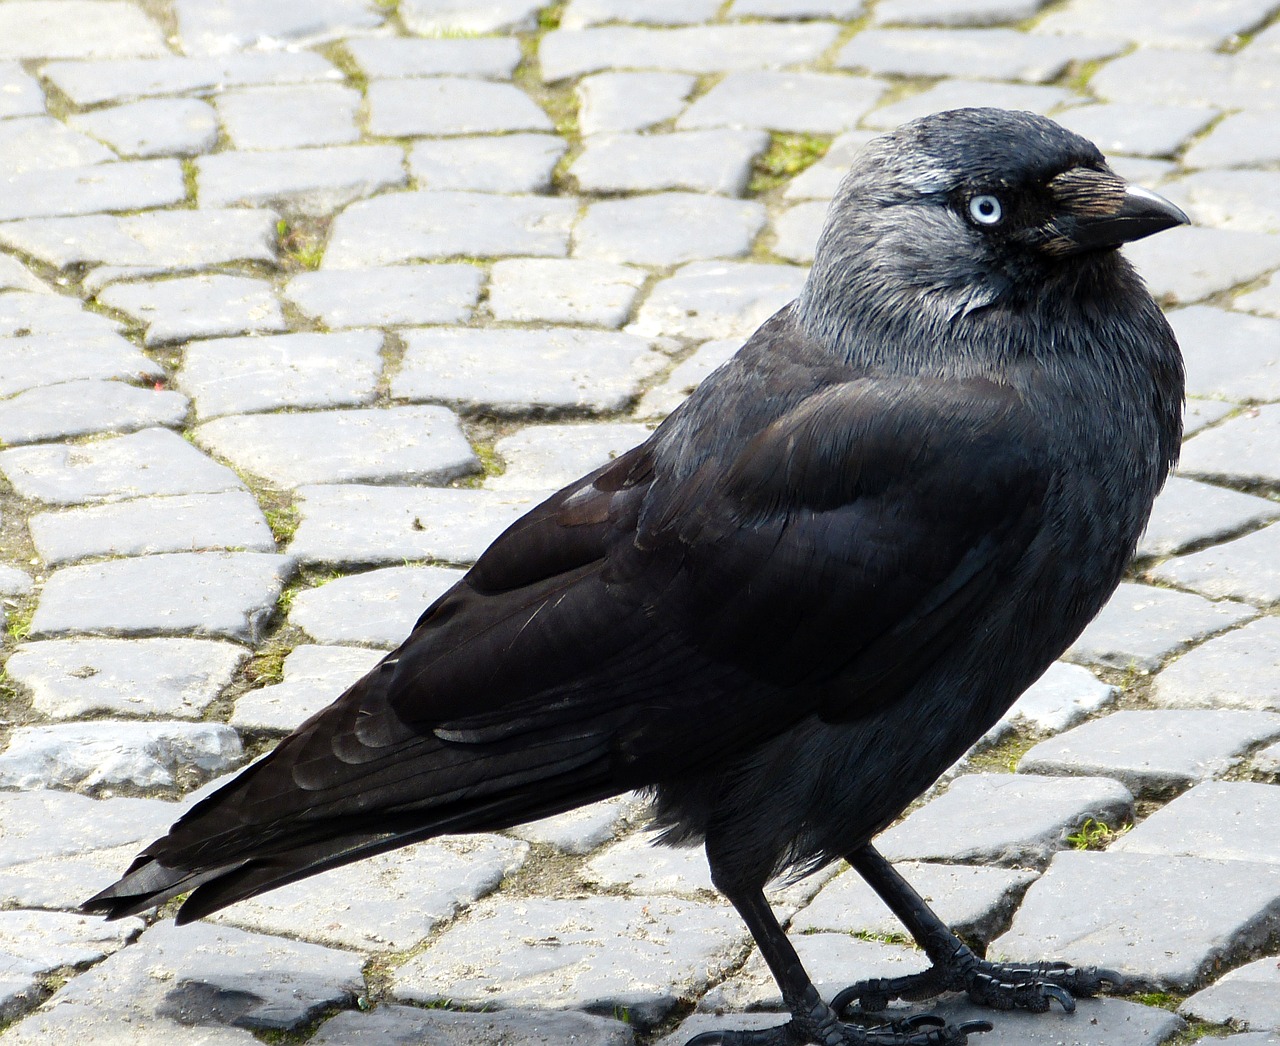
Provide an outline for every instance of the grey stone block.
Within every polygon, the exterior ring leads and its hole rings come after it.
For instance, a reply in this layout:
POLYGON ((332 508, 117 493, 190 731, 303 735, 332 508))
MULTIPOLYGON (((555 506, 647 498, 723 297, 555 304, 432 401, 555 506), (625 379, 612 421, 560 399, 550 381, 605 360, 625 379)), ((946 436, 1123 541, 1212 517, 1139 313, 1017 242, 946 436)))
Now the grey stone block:
POLYGON ((590 884, 633 894, 702 897, 715 893, 705 852, 701 846, 673 848, 656 844, 650 832, 640 832, 613 844, 589 860, 583 868, 582 876, 590 884))
POLYGON ((1230 230, 1276 234, 1280 229, 1280 205, 1272 199, 1280 188, 1280 172, 1230 169, 1198 171, 1165 183, 1166 194, 1186 210, 1194 222, 1204 225, 1230 230))
POLYGON ((561 328, 538 330, 480 330, 452 329, 404 331, 406 349, 401 369, 392 381, 392 396, 403 399, 445 401, 468 411, 523 413, 534 411, 607 411, 623 409, 639 392, 641 383, 664 367, 666 361, 642 339, 629 334, 561 328))
POLYGON ((68 116, 68 124, 106 143, 125 157, 146 158, 160 156, 190 156, 211 150, 218 140, 218 121, 216 112, 207 102, 193 98, 166 98, 145 100, 68 116))
POLYGON ((106 432, 128 432, 155 426, 178 426, 184 421, 189 405, 185 395, 162 389, 144 389, 114 381, 71 381, 28 390, 0 403, 0 441, 13 445, 106 432))
POLYGON ((1151 518, 1136 551, 1139 556, 1166 555, 1182 551, 1188 547, 1227 538, 1280 516, 1280 505, 1266 499, 1175 476, 1169 479, 1164 490, 1156 500, 1151 518))
POLYGON ((1089 90, 1104 101, 1197 106, 1211 104, 1220 109, 1274 109, 1280 107, 1280 85, 1275 82, 1273 61, 1262 57, 1216 54, 1209 51, 1142 47, 1109 62, 1090 78, 1089 90))
POLYGON ((1183 157, 1184 165, 1191 168, 1216 168, 1272 164, 1280 161, 1280 143, 1269 132, 1273 125, 1273 114, 1255 111, 1230 113, 1212 128, 1207 135, 1192 144, 1183 157))
POLYGON ((11 291, 0 296, 0 337, 15 336, 21 338, 50 334, 82 337, 109 336, 121 330, 120 324, 101 315, 87 311, 79 301, 67 296, 19 291, 11 291))
POLYGON ((1218 1024, 1230 1024, 1232 1028, 1246 1031, 1256 1029, 1280 1031, 1280 959, 1272 955, 1254 961, 1225 974, 1215 983, 1184 1001, 1177 1012, 1189 1019, 1218 1024))
POLYGON ((297 333, 266 337, 213 339, 192 343, 186 348, 183 365, 177 376, 178 384, 193 397, 198 417, 204 419, 231 414, 255 413, 283 408, 326 408, 363 405, 372 402, 382 367, 381 349, 383 337, 380 331, 356 330, 330 333, 297 333))
POLYGON ((42 1046, 50 1042, 92 1041, 102 1043, 124 1040, 131 1046, 165 1046, 181 1037, 185 1046, 253 1046, 260 1041, 249 1031, 218 1026, 194 1028, 162 1017, 100 1009, 91 1004, 77 1007, 65 1006, 39 1010, 6 1032, 3 1046, 42 1046))
POLYGON ((812 263, 817 240, 825 222, 828 206, 826 201, 812 201, 795 205, 776 217, 773 223, 775 237, 773 252, 779 256, 801 264, 812 263))
POLYGON ((396 970, 392 992, 395 998, 422 1003, 448 999, 456 1004, 483 1003, 500 1008, 527 1005, 566 1007, 608 1014, 625 1008, 633 1025, 649 1029, 683 999, 688 998, 732 967, 744 943, 745 931, 732 908, 665 897, 591 897, 577 900, 530 898, 514 906, 509 900, 483 900, 425 951, 396 970))
POLYGON ((278 0, 266 5, 253 0, 175 0, 174 7, 184 51, 189 54, 216 54, 243 49, 280 47, 283 42, 309 44, 379 27, 384 22, 384 12, 359 0, 278 0))
MULTIPOLYGON (((1186 1027, 1178 1016, 1163 1009, 1114 998, 1081 998, 1072 1014, 1054 1008, 1045 1014, 1022 1011, 994 1011, 970 1003, 961 996, 952 996, 927 1005, 929 1009, 955 1025, 974 1020, 990 1020, 995 1026, 982 1046, 1150 1046, 1167 1043, 1186 1027)), ((917 1004, 899 1004, 885 1012, 890 1016, 919 1008, 917 1004)))
MULTIPOLYGON (((1123 252, 1138 269, 1152 294, 1162 301, 1174 303, 1190 303, 1253 280, 1280 265, 1280 238, 1265 234, 1185 225, 1169 231, 1156 243, 1149 240, 1127 245, 1123 252)), ((1196 387, 1191 388, 1192 394, 1204 395, 1196 387)))
POLYGON ((97 300, 107 307, 124 313, 146 327, 145 344, 151 346, 186 340, 255 332, 271 333, 284 330, 288 327, 268 281, 222 274, 205 274, 146 283, 119 283, 110 285, 97 294, 97 300))
POLYGON ((293 561, 285 556, 254 553, 208 553, 167 554, 65 567, 49 576, 30 627, 32 638, 48 638, 77 633, 124 637, 147 635, 182 635, 222 637, 249 642, 257 642, 293 569, 293 561))
POLYGON ((311 84, 263 86, 226 91, 215 96, 214 101, 224 131, 232 147, 241 150, 273 150, 344 144, 357 141, 360 135, 355 121, 361 100, 360 92, 337 83, 315 83, 311 84))
POLYGON ((137 556, 159 553, 221 549, 256 552, 276 552, 275 540, 255 499, 247 491, 235 490, 218 493, 146 498, 31 515, 29 522, 32 539, 46 566, 54 567, 94 556, 137 556))
POLYGON ((456 77, 426 77, 372 81, 367 89, 368 131, 372 135, 392 137, 459 135, 522 131, 550 131, 555 128, 549 117, 529 96, 512 84, 456 77))
POLYGON ((496 889, 504 878, 521 867, 529 847, 524 843, 494 835, 470 835, 438 838, 337 869, 230 906, 213 917, 215 923, 252 931, 299 938, 334 947, 363 951, 410 949, 466 906, 496 889))
POLYGON ((541 494, 473 490, 347 485, 299 488, 301 521, 289 551, 303 563, 334 566, 399 564, 407 560, 431 560, 469 565, 507 527, 536 504, 541 494))
POLYGON ((391 145, 360 145, 259 152, 225 152, 196 159, 199 203, 203 207, 242 206, 271 206, 306 215, 326 215, 350 202, 407 183, 401 148, 391 145))
POLYGON ((575 324, 617 328, 629 317, 639 290, 648 275, 637 267, 597 261, 561 259, 511 259, 495 262, 490 273, 488 304, 493 317, 500 321, 575 324))
POLYGON ((133 850, 163 832, 181 811, 180 805, 155 799, 125 798, 93 799, 69 792, 50 790, 0 791, 0 810, 6 830, 5 847, 0 852, 0 869, 12 869, 61 857, 71 857, 95 851, 126 847, 133 850))
MULTIPOLYGON (((813 933, 794 936, 791 941, 820 994, 828 999, 855 980, 866 978, 891 978, 921 972, 930 965, 923 952, 904 946, 856 938, 843 933, 813 933)), ((736 1014, 744 1010, 785 1009, 779 989, 758 951, 754 950, 739 972, 704 996, 698 1003, 698 1012, 717 1015, 706 1027, 740 1027, 744 1025, 730 1022, 740 1018, 719 1015, 727 1011, 736 1014)), ((774 1013, 765 1025, 785 1023, 787 1016, 774 1013)))
POLYGON ((85 107, 135 98, 206 91, 262 84, 337 81, 342 79, 342 73, 318 54, 306 51, 277 51, 210 57, 165 57, 87 62, 69 61, 46 63, 40 71, 77 106, 85 107))
POLYGON ((1253 312, 1261 315, 1280 318, 1280 274, 1273 274, 1265 283, 1253 290, 1237 296, 1232 302, 1232 308, 1253 312))
POLYGON ((0 121, 0 174, 7 178, 32 171, 85 167, 116 159, 114 152, 92 138, 72 129, 58 120, 44 115, 0 121))
POLYGON ((1183 412, 1183 435, 1185 439, 1221 420, 1229 414, 1239 410, 1240 405, 1232 402, 1193 398, 1187 400, 1183 412))
POLYGON ((1243 401, 1280 399, 1280 375, 1274 374, 1274 346, 1280 343, 1280 320, 1250 316, 1206 306, 1195 306, 1171 312, 1170 317, 1186 360, 1188 389, 1194 394, 1243 401))
POLYGON ((171 270, 192 269, 243 261, 276 262, 276 224, 279 217, 272 211, 224 210, 182 210, 118 217, 104 215, 62 219, 38 219, 0 225, 0 244, 57 268, 108 263, 113 267, 126 266, 171 270))
POLYGON ((238 698, 229 722, 239 730, 287 732, 335 700, 375 665, 383 655, 380 651, 350 647, 302 645, 290 652, 283 662, 284 682, 247 691, 238 698))
POLYGON ((1211 430, 1199 434, 1185 445, 1180 471, 1185 474, 1241 485, 1274 485, 1280 478, 1280 446, 1276 442, 1280 427, 1280 405, 1270 404, 1251 409, 1211 430))
POLYGON ((1071 0, 1037 22, 1034 32, 1047 34, 1072 33, 1142 42, 1144 46, 1211 50, 1226 42, 1234 35, 1254 28, 1272 12, 1265 0, 1233 0, 1206 8, 1196 4, 1172 4, 1155 26, 1145 12, 1127 8, 1120 10, 1102 0, 1071 0))
POLYGON ((794 25, 708 25, 667 29, 632 27, 614 27, 550 31, 541 38, 538 55, 544 81, 553 82, 604 70, 653 69, 699 74, 708 74, 788 66, 813 61, 835 41, 841 28, 831 23, 814 22, 794 25))
POLYGON ((1048 0, 884 0, 875 7, 874 21, 879 24, 953 26, 972 26, 983 27, 1020 21, 1032 17, 1046 4, 1048 0))
POLYGON ((988 735, 994 740, 1012 728, 1022 726, 1044 732, 1055 732, 1069 728, 1112 700, 1116 692, 1115 688, 1099 680, 1084 667, 1056 662, 1018 698, 988 735))
POLYGON ((597 423, 529 426, 497 441, 494 450, 507 466, 504 473, 486 480, 485 488, 517 491, 554 490, 568 484, 640 443, 652 433, 648 425, 633 423, 601 422, 597 423))
POLYGON ((0 60, 35 58, 103 59, 124 56, 165 54, 164 33, 140 8, 124 2, 92 0, 29 0, 0 7, 0 60))
POLYGON ((290 488, 311 483, 384 482, 442 482, 475 471, 479 464, 452 411, 436 405, 374 409, 224 417, 201 424, 195 431, 196 442, 242 469, 277 485, 290 488))
POLYGON ((499 1042, 506 1046, 559 1046, 566 1042, 578 1046, 634 1046, 634 1036, 629 1026, 619 1021, 583 1013, 550 1011, 538 1009, 478 1013, 426 1010, 408 1006, 384 1005, 370 1013, 344 1012, 327 1021, 310 1041, 315 1046, 415 1046, 428 1041, 442 1046, 487 1046, 499 1042))
POLYGON ((354 270, 326 270, 302 273, 292 278, 284 287, 283 296, 302 312, 331 328, 432 324, 456 324, 469 319, 479 297, 483 274, 476 266, 461 264, 423 264, 354 270))
POLYGON ((519 41, 512 37, 470 37, 415 39, 395 37, 368 38, 344 41, 344 46, 362 72, 371 78, 443 76, 480 77, 503 80, 510 79, 520 61, 519 41))
POLYGON ((244 488, 241 482, 231 470, 210 460, 179 436, 165 429, 149 429, 80 446, 56 445, 17 448, 0 453, 0 469, 21 496, 48 504, 65 505, 136 497, 219 492, 244 488))
POLYGON ((617 22, 663 26, 690 25, 713 20, 721 4, 719 0, 626 0, 572 0, 565 9, 560 21, 560 29, 576 30, 603 23, 617 22))
POLYGON ((1036 745, 1020 759, 1019 772, 1056 775, 1108 776, 1119 780, 1136 795, 1160 793, 1219 776, 1240 763, 1246 750, 1280 736, 1280 715, 1271 712, 1227 710, 1122 710, 1086 723, 1036 745))
POLYGON ((6 191, 0 202, 0 221, 43 217, 87 215, 99 212, 137 210, 181 203, 187 198, 180 162, 169 159, 128 161, 23 173, 6 178, 6 191))
POLYGON ((1263 617, 1234 631, 1210 640, 1179 658, 1156 676, 1151 693, 1152 701, 1164 707, 1235 708, 1280 711, 1280 619, 1263 617))
POLYGON ((713 371, 733 356, 743 344, 739 337, 706 342, 697 348, 694 353, 675 367, 663 383, 645 393, 635 411, 636 416, 644 418, 660 418, 671 412, 713 371))
POLYGON ((0 336, 0 396, 8 397, 29 389, 59 385, 71 381, 123 379, 131 381, 140 379, 159 380, 165 377, 164 369, 146 357, 121 336, 112 333, 78 334, 72 331, 12 338, 0 336))
POLYGON ((5 669, 10 678, 29 693, 33 710, 51 718, 64 719, 96 714, 198 718, 231 682, 248 656, 241 647, 225 642, 180 638, 155 638, 130 640, 102 639, 53 640, 23 644, 9 657, 5 669))
POLYGON ((1046 114, 1074 97, 1071 92, 1062 88, 1040 85, 1006 83, 997 81, 945 79, 923 91, 875 110, 864 119, 863 125, 890 131, 903 123, 934 112, 955 108, 985 106, 1023 110, 1046 114))
POLYGON ((515 826, 508 831, 516 837, 533 843, 552 847, 565 853, 577 855, 585 854, 614 839, 620 830, 648 817, 648 803, 636 793, 629 793, 588 805, 560 814, 515 826))
MULTIPOLYGON (((954 933, 987 942, 1003 929, 1028 885, 1038 877, 1034 872, 977 866, 930 864, 907 862, 897 868, 954 933)), ((789 932, 803 934, 827 931, 884 935, 905 933, 904 928, 865 881, 853 870, 843 872, 825 886, 808 906, 791 918, 789 932)))
POLYGON ((127 723, 106 721, 17 728, 13 733, 5 750, 0 755, 0 787, 26 790, 52 788, 112 789, 122 786, 140 788, 169 787, 177 784, 179 772, 185 779, 202 779, 233 767, 244 755, 237 733, 222 723, 154 722, 127 723))
POLYGON ((992 943, 987 954, 1019 961, 1040 959, 1047 955, 1078 965, 1094 965, 1115 970, 1123 976, 1122 990, 1187 989, 1203 983, 1220 964, 1238 960, 1271 936, 1280 913, 1280 865, 1111 852, 1067 852, 1057 854, 1047 872, 1030 887, 1009 931, 992 943))
POLYGON ((770 146, 769 136, 761 130, 714 129, 702 131, 689 130, 658 134, 600 134, 589 137, 582 152, 568 169, 582 192, 599 194, 675 190, 741 195, 745 191, 754 159, 770 146))
MULTIPOLYGON (((1156 670, 1164 659, 1202 640, 1213 633, 1225 630, 1255 616, 1254 608, 1227 601, 1213 602, 1188 593, 1123 582, 1109 601, 1064 656, 1068 660, 1120 669, 1135 667, 1144 671, 1156 670)), ((1161 566, 1150 572, 1164 580, 1170 580, 1161 566)))
MULTIPOLYGON (((289 622, 320 642, 370 645, 384 649, 398 646, 409 634, 421 614, 462 577, 461 571, 437 567, 404 566, 376 570, 333 580, 319 587, 302 591, 295 597, 289 616, 289 622)), ((287 672, 285 686, 292 682, 287 672)))
POLYGON ((326 268, 351 269, 454 257, 498 257, 519 256, 562 257, 568 253, 569 230, 577 214, 577 202, 567 198, 507 197, 484 193, 446 192, 414 192, 389 194, 348 206, 334 221, 324 262, 326 268))
POLYGON ((544 192, 550 188, 553 169, 567 148, 565 140, 550 134, 510 134, 498 136, 465 137, 416 142, 412 147, 409 156, 409 170, 418 188, 432 190, 466 190, 486 192, 519 193, 544 192))
POLYGON ((1098 60, 1113 56, 1125 46, 1121 42, 1062 36, 1047 39, 1009 29, 868 29, 859 33, 837 53, 836 64, 839 68, 864 70, 878 74, 923 77, 980 77, 1046 83, 1058 77, 1071 62, 1098 60))
POLYGON ((888 86, 884 81, 854 76, 804 72, 751 71, 731 73, 691 104, 675 123, 678 128, 686 130, 720 127, 764 128, 775 131, 835 134, 852 128, 880 99, 888 86))
POLYGON ((1196 785, 1157 811, 1131 831, 1112 843, 1110 849, 1119 852, 1188 856, 1229 860, 1258 861, 1280 865, 1280 786, 1250 782, 1209 781, 1196 785))
POLYGON ((0 255, 0 290, 17 290, 41 293, 50 293, 51 289, 26 268, 18 259, 5 255, 0 255))
POLYGON ((45 113, 44 93, 38 81, 24 70, 18 61, 2 61, 0 65, 0 80, 5 86, 5 90, 0 93, 0 117, 5 119, 24 116, 41 115, 45 113))
POLYGON ((580 133, 587 136, 599 133, 637 131, 674 118, 682 111, 685 100, 696 84, 696 77, 679 73, 647 72, 602 72, 581 78, 574 88, 578 103, 578 121, 580 133))
POLYGON ((1080 106, 1063 110, 1054 118, 1069 129, 1090 139, 1104 152, 1163 157, 1172 157, 1186 140, 1203 130, 1219 115, 1216 110, 1189 106, 1160 106, 1118 103, 1080 106))
POLYGON ((1257 772, 1280 777, 1280 742, 1268 746, 1255 754, 1252 760, 1252 765, 1257 772))
POLYGON ((1148 570, 1151 577, 1202 593, 1213 598, 1231 597, 1259 604, 1269 604, 1280 600, 1280 563, 1276 560, 1280 549, 1280 528, 1268 526, 1252 533, 1194 553, 1168 560, 1148 570))
POLYGON ((878 837, 877 848, 891 861, 914 860, 986 863, 1023 867, 1044 867, 1054 852, 1068 846, 1064 838, 1089 819, 1115 826, 1132 819, 1133 801, 1129 790, 1115 780, 1100 777, 1066 779, 1025 774, 972 774, 956 778, 945 792, 878 837))
MULTIPOLYGON (((167 1026, 169 1040, 213 1044, 254 1042, 253 1037, 196 1039, 201 1029, 232 1025, 244 1028, 288 1030, 308 1023, 330 1007, 350 1003, 363 988, 362 955, 201 922, 179 928, 168 922, 151 927, 138 941, 67 984, 19 1028, 36 1040, 48 1028, 65 1029, 69 1020, 109 1023, 96 1041, 109 1041, 131 1027, 167 1026)), ((58 1041, 66 1031, 56 1032, 42 1041, 58 1041)), ((153 1040, 142 1039, 144 1046, 153 1046, 153 1040)))
POLYGON ((454 34, 486 34, 505 30, 516 31, 533 29, 535 25, 535 14, 543 5, 543 0, 485 0, 479 4, 474 0, 402 0, 396 11, 411 33, 422 36, 446 36, 454 34))
POLYGON ((774 313, 795 298, 804 284, 805 271, 789 266, 744 264, 728 262, 701 262, 683 266, 672 276, 656 285, 646 299, 629 331, 643 337, 665 337, 701 340, 712 338, 745 338, 774 313))
POLYGON ((23 571, 16 568, 0 564, 0 595, 4 596, 25 595, 31 592, 33 588, 33 583, 29 575, 23 571))
POLYGON ((864 8, 863 0, 734 0, 728 12, 730 17, 738 18, 751 17, 784 20, 792 19, 801 20, 820 18, 830 18, 840 20, 850 20, 861 14, 864 8))

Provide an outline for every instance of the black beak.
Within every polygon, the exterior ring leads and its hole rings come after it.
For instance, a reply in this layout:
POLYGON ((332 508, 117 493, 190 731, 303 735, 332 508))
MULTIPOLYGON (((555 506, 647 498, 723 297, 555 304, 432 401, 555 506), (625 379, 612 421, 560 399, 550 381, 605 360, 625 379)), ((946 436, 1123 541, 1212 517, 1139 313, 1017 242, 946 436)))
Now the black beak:
POLYGON ((1157 193, 1125 182, 1110 171, 1076 167, 1056 177, 1049 184, 1057 207, 1052 226, 1056 235, 1046 246, 1052 253, 1072 253, 1113 248, 1189 222, 1187 215, 1178 207, 1157 193))

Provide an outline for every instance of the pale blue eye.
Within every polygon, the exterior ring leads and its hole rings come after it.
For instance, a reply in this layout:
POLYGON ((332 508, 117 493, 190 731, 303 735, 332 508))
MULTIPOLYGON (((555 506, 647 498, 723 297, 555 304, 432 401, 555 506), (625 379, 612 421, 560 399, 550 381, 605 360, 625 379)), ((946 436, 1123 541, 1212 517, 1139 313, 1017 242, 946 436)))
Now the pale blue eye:
POLYGON ((979 224, 993 227, 1003 219, 1003 208, 1001 202, 996 196, 988 194, 982 194, 971 197, 968 207, 970 217, 979 224))

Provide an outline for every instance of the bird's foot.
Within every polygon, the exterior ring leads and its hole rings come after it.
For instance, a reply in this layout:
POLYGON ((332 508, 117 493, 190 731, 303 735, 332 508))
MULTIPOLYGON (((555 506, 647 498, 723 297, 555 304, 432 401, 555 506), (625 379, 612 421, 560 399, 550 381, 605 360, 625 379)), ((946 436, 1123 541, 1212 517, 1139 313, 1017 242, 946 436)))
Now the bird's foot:
POLYGON ((872 979, 856 983, 838 993, 832 1001, 832 1009, 843 1016, 856 1001, 861 1011, 872 1012, 884 1009, 893 998, 916 1000, 935 996, 945 991, 964 991, 973 1003, 1001 1010, 1020 1009, 1044 1013, 1055 999, 1067 1013, 1075 1011, 1075 998, 1094 996, 1102 989, 1104 982, 1119 983, 1120 975, 1110 970, 1093 967, 1076 967, 1064 962, 996 963, 979 958, 967 947, 961 946, 948 964, 933 966, 922 973, 889 979, 872 979))
POLYGON ((821 1000, 814 991, 796 1011, 790 1023, 763 1029, 704 1032, 688 1041, 684 1046, 801 1046, 806 1043, 821 1046, 967 1046, 969 1035, 990 1031, 993 1025, 985 1021, 969 1021, 953 1026, 937 1015, 925 1013, 874 1026, 865 1026, 840 1022, 833 1009, 821 1000))

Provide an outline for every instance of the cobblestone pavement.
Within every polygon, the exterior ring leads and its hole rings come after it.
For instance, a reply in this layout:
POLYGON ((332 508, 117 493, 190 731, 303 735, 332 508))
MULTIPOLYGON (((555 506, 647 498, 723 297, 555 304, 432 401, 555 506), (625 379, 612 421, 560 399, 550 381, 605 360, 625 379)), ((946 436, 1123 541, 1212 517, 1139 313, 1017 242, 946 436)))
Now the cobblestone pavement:
MULTIPOLYGON (((883 850, 962 933, 994 955, 1105 964, 1125 975, 1117 994, 1067 1015, 997 1014, 982 1046, 1189 1044, 1226 1033, 1241 1046, 1280 1041, 1280 519, 1280 0, 568 0, 0 0, 0 599, 6 619, 0 692, 0 1044, 485 1043, 674 1044, 707 1027, 776 1024, 779 999, 734 912, 711 891, 702 853, 649 849, 641 804, 627 797, 503 835, 440 839, 287 887, 186 928, 139 918, 110 924, 74 912, 207 786, 235 770, 362 673, 507 523, 551 489, 633 443, 800 286, 826 202, 853 152, 873 133, 938 108, 987 103, 1048 113, 1100 143, 1121 173, 1174 198, 1198 221, 1129 249, 1177 327, 1187 358, 1190 399, 1183 466, 1160 500, 1129 580, 1083 637, 931 799, 882 836, 883 850)), ((822 987, 922 968, 922 958, 855 875, 832 872, 773 893, 822 987)))

